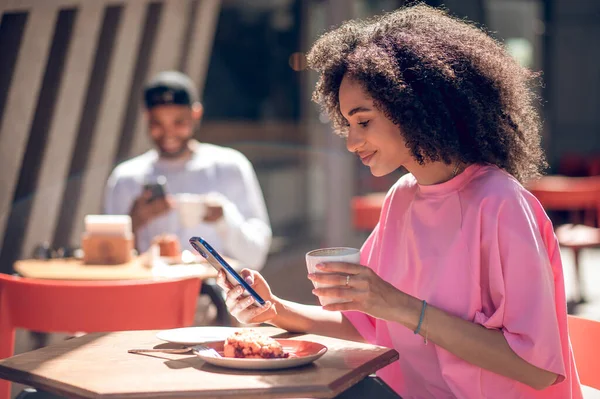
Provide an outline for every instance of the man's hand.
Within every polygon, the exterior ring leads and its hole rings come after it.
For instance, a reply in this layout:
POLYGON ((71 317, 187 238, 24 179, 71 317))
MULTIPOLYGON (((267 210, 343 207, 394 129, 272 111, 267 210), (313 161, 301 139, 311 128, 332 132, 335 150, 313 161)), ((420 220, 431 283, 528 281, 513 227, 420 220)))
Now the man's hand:
POLYGON ((150 200, 152 194, 149 190, 144 190, 141 196, 138 197, 134 202, 130 211, 130 215, 132 220, 132 229, 135 234, 139 228, 143 226, 151 220, 165 213, 174 207, 173 201, 168 197, 161 197, 150 200))
POLYGON ((206 212, 204 217, 203 220, 205 222, 210 222, 208 223, 216 222, 222 218, 223 216, 223 206, 217 203, 212 203, 210 202, 205 204, 205 208, 206 212))

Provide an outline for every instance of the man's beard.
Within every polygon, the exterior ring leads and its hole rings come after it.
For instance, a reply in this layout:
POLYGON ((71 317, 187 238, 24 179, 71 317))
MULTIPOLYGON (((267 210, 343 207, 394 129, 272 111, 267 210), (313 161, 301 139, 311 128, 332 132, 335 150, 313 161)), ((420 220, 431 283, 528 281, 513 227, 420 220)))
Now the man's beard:
POLYGON ((164 158, 175 159, 180 157, 187 153, 188 149, 188 146, 190 139, 186 139, 188 140, 183 140, 179 149, 173 152, 168 152, 163 150, 161 146, 157 143, 156 144, 159 150, 160 154, 160 156, 164 158))

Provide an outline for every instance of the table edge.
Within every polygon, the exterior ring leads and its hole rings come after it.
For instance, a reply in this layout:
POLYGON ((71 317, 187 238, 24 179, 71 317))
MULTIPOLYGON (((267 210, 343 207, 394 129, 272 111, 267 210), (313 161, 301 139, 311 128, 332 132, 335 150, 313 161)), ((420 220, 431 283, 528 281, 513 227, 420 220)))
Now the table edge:
POLYGON ((199 395, 199 392, 187 392, 183 391, 177 392, 146 392, 124 393, 102 393, 91 391, 66 383, 62 383, 60 388, 52 385, 49 379, 38 375, 7 367, 0 363, 0 378, 10 374, 9 382, 22 384, 51 393, 70 398, 81 399, 101 399, 124 398, 132 399, 151 398, 205 398, 220 399, 239 398, 241 394, 246 399, 256 398, 261 399, 293 398, 295 397, 334 398, 337 394, 330 389, 311 386, 301 390, 299 389, 292 395, 289 396, 277 389, 269 388, 259 388, 245 394, 241 392, 232 392, 228 395, 222 391, 207 391, 199 395))
POLYGON ((332 398, 344 392, 373 373, 393 363, 399 359, 399 354, 394 348, 388 348, 389 350, 381 354, 377 357, 364 364, 352 372, 357 374, 352 376, 347 381, 341 382, 341 378, 329 384, 329 387, 334 394, 332 398), (385 364, 373 371, 362 371, 367 370, 374 368, 374 364, 379 364, 385 362, 385 364))
POLYGON ((7 367, 0 363, 0 377, 11 383, 17 383, 39 389, 62 396, 63 395, 71 398, 82 399, 97 398, 99 397, 97 393, 65 383, 61 383, 65 389, 57 389, 52 383, 50 379, 38 375, 12 368, 7 367), (6 379, 5 376, 10 376, 10 379, 6 379))

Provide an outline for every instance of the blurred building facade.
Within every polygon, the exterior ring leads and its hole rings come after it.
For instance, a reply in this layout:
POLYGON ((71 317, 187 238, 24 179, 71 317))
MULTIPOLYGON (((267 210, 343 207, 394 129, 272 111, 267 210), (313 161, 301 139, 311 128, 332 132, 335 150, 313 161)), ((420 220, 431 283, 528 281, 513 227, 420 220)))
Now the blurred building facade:
MULTIPOLYGON (((199 85, 207 114, 197 132, 197 139, 240 149, 254 163, 265 195, 276 240, 274 252, 305 241, 319 245, 359 245, 362 236, 353 231, 350 220, 350 198, 357 193, 387 189, 394 179, 375 179, 345 150, 344 141, 331 134, 329 125, 310 100, 316 77, 305 69, 303 54, 321 33, 347 19, 389 11, 406 3, 398 0, 1 0, 0 5, 0 215, 0 272, 10 272, 14 259, 31 256, 34 246, 45 241, 54 247, 78 245, 85 214, 99 212, 106 176, 118 162, 145 151, 150 147, 140 105, 141 88, 146 79, 160 70, 177 69, 189 74, 199 85)), ((552 166, 566 153, 600 153, 600 52, 595 44, 600 40, 600 2, 589 0, 433 0, 426 3, 446 6, 451 13, 482 23, 504 41, 513 55, 527 66, 544 72, 543 103, 544 143, 552 166)))

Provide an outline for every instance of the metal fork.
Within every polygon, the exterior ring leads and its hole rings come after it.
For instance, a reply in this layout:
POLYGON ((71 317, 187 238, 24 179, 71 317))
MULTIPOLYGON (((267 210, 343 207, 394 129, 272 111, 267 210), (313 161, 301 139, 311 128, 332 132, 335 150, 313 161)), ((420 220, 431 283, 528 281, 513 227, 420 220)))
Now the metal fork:
POLYGON ((181 348, 171 349, 166 348, 162 349, 158 348, 146 349, 132 349, 128 350, 128 353, 148 353, 157 352, 175 354, 182 354, 187 353, 191 351, 198 352, 202 352, 203 355, 218 358, 222 357, 215 349, 202 345, 196 345, 194 346, 181 348))
POLYGON ((204 356, 217 358, 221 358, 222 356, 215 349, 202 345, 196 345, 191 348, 194 352, 201 352, 204 356))
POLYGON ((159 352, 163 353, 180 354, 186 353, 192 351, 193 347, 183 347, 185 348, 169 349, 166 348, 162 349, 157 348, 157 349, 151 348, 153 349, 130 349, 129 348, 128 353, 142 353, 159 352))

